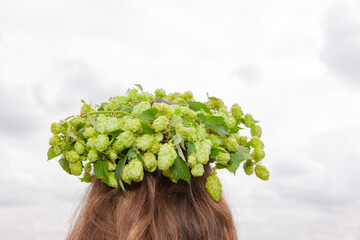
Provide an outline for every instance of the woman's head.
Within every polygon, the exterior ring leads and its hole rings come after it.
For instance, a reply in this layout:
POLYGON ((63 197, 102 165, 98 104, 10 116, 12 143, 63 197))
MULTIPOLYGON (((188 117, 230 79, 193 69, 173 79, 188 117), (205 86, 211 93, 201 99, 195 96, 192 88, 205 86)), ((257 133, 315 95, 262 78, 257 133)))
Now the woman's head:
POLYGON ((173 183, 158 170, 152 173, 146 171, 143 181, 126 186, 126 193, 119 188, 110 188, 101 181, 95 178, 92 182, 76 221, 68 237, 69 240, 91 239, 102 240, 100 239, 154 240, 158 239, 185 240, 195 239, 202 240, 237 239, 236 232, 230 211, 223 197, 219 202, 215 202, 208 193, 205 187, 206 179, 210 174, 210 166, 206 163, 204 176, 198 177, 192 177, 190 185, 184 181, 173 183))

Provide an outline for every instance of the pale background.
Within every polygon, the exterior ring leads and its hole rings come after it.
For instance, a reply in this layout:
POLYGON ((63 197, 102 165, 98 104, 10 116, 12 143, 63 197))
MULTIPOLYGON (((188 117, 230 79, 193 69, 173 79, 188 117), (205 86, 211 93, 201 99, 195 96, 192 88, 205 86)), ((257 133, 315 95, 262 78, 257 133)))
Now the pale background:
POLYGON ((118 94, 123 94, 137 82, 152 93, 156 88, 163 88, 168 92, 192 90, 197 100, 206 101, 206 93, 222 98, 228 106, 236 102, 261 122, 267 157, 264 162, 271 172, 271 181, 265 182, 245 175, 240 168, 236 177, 226 172, 220 174, 225 189, 224 194, 234 214, 240 239, 249 240, 261 239, 284 240, 325 240, 329 239, 360 240, 360 180, 360 0, 308 0, 166 1, 93 1, 0 0, 0 7, 0 215, 0 239, 64 239, 69 220, 87 186, 63 171, 56 160, 46 162, 50 123, 78 113, 82 99, 98 103, 118 94))

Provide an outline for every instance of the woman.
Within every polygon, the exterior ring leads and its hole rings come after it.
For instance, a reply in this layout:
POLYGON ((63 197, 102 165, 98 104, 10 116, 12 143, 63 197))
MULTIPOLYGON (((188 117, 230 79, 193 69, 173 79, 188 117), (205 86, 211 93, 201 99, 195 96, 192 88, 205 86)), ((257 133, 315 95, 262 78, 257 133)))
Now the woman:
POLYGON ((173 183, 158 170, 152 173, 146 172, 142 181, 128 185, 125 192, 118 188, 111 188, 98 179, 94 178, 84 199, 82 207, 67 239, 73 240, 101 240, 105 239, 134 240, 161 240, 165 239, 178 240, 232 240, 237 239, 236 232, 231 213, 225 200, 221 198, 219 202, 214 201, 205 189, 206 179, 210 174, 210 166, 206 163, 204 176, 192 178, 190 185, 184 181, 173 183))

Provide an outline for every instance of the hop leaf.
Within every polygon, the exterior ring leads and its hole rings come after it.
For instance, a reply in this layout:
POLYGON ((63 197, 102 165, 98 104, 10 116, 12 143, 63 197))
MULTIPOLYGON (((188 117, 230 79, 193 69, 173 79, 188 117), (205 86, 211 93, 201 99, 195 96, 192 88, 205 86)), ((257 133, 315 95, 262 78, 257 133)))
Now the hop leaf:
POLYGON ((218 202, 220 200, 222 191, 222 186, 220 182, 220 181, 216 175, 212 175, 207 178, 206 184, 206 188, 208 192, 213 199, 218 202))

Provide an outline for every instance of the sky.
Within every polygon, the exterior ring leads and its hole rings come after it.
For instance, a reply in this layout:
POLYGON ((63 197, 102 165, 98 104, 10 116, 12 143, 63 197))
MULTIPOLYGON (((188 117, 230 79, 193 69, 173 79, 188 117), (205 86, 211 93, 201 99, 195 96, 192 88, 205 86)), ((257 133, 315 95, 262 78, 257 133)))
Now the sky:
POLYGON ((81 98, 88 102, 99 103, 117 95, 122 95, 135 84, 141 84, 146 91, 152 92, 161 87, 169 93, 191 90, 198 101, 206 101, 206 94, 222 98, 227 106, 238 103, 258 120, 263 129, 266 157, 263 162, 271 172, 270 181, 264 182, 253 176, 246 176, 240 169, 235 176, 227 172, 218 172, 224 188, 223 194, 233 212, 239 239, 308 240, 360 240, 360 146, 360 0, 296 0, 190 1, 94 1, 1 0, 0 5, 0 139, 1 152, 0 163, 0 239, 56 240, 65 238, 69 223, 88 185, 65 173, 55 160, 47 161, 46 157, 51 123, 80 112, 81 98))

